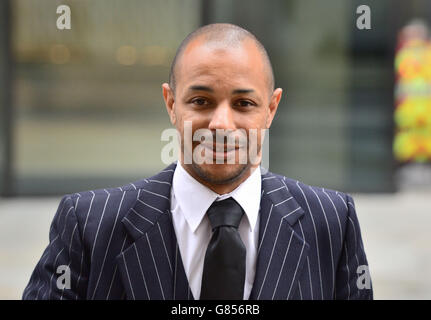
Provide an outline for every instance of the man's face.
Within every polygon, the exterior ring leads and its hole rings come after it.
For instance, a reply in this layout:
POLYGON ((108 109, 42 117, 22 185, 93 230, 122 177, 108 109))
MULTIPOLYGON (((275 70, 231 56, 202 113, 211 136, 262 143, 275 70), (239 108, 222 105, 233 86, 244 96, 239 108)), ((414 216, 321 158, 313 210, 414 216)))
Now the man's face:
POLYGON ((261 154, 261 146, 260 135, 263 129, 269 128, 281 97, 281 89, 270 92, 268 81, 268 75, 261 54, 253 41, 246 39, 240 45, 233 47, 226 47, 219 44, 205 43, 198 38, 191 42, 185 50, 177 66, 176 75, 176 89, 175 96, 167 84, 163 85, 164 95, 171 121, 176 127, 181 137, 181 159, 185 167, 210 184, 227 184, 243 176, 253 165, 250 160, 249 154, 261 154), (244 145, 237 140, 234 144, 221 140, 216 141, 216 136, 218 132, 223 132, 228 136, 232 133, 247 133, 241 137, 250 138, 253 132, 257 132, 257 139, 251 139, 244 145), (191 141, 191 137, 200 129, 204 129, 211 134, 213 141, 202 148, 201 141, 191 141), (187 164, 184 160, 184 152, 192 154, 204 151, 207 160, 200 164, 194 160, 187 164), (187 122, 191 123, 191 135, 184 135, 187 122), (246 154, 246 161, 242 156, 246 154))

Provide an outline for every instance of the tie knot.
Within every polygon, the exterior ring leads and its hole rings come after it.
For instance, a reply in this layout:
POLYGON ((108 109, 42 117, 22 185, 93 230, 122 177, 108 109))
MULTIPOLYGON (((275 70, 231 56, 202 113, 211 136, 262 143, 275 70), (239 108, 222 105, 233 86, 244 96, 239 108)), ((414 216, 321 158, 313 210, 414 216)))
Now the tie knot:
POLYGON ((230 227, 238 228, 241 219, 244 212, 241 206, 231 197, 224 200, 218 201, 214 201, 208 210, 207 215, 210 221, 211 226, 213 230, 218 227, 223 226, 232 226, 230 227))

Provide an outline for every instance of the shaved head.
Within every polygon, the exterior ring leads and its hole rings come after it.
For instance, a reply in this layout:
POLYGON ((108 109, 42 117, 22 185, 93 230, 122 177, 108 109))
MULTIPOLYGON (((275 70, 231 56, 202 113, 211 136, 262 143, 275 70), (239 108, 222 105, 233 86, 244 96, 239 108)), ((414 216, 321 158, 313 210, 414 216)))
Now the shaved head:
POLYGON ((236 25, 225 23, 215 23, 201 27, 189 34, 182 42, 178 48, 175 56, 171 65, 169 79, 169 85, 174 93, 178 79, 177 70, 177 66, 181 63, 181 59, 189 44, 199 40, 205 45, 212 45, 225 48, 234 48, 242 45, 245 40, 250 40, 254 43, 261 54, 263 64, 265 67, 265 72, 268 89, 271 94, 274 89, 274 78, 273 71, 269 57, 264 47, 256 37, 250 32, 236 25))

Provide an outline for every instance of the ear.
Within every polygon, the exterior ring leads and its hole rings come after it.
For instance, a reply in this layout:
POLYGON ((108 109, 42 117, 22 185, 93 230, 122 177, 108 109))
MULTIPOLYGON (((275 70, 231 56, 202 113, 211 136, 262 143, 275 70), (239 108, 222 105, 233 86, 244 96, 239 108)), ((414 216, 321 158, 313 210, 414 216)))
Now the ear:
POLYGON ((275 116, 278 106, 282 96, 282 88, 278 88, 274 90, 270 100, 270 104, 269 104, 267 117, 266 122, 266 128, 269 129, 275 116))
POLYGON ((166 108, 170 118, 171 123, 175 126, 176 122, 175 109, 175 102, 173 90, 170 87, 168 83, 164 83, 163 82, 162 87, 163 96, 166 108))

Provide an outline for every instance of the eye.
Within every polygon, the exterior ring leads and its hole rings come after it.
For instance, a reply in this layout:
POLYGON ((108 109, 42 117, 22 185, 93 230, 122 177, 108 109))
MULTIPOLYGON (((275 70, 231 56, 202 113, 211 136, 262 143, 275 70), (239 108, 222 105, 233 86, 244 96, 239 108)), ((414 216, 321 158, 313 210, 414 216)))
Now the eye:
POLYGON ((196 105, 202 106, 208 104, 208 103, 207 99, 203 98, 198 97, 200 98, 196 98, 192 100, 191 99, 191 103, 195 104, 196 105))
POLYGON ((247 100, 240 100, 235 104, 238 106, 242 107, 246 107, 255 106, 256 104, 251 101, 247 100))

